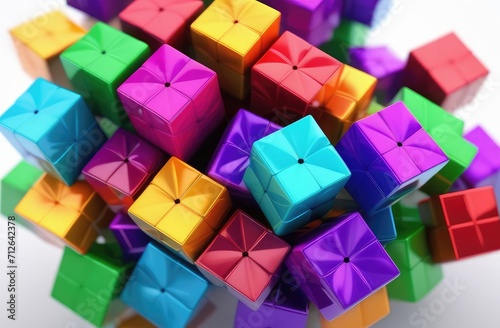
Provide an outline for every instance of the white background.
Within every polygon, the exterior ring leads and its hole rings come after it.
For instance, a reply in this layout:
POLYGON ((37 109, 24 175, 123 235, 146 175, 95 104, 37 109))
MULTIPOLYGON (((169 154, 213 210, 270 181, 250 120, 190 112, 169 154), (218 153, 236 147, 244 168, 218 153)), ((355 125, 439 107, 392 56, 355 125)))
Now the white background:
MULTIPOLYGON (((395 5, 384 22, 369 35, 369 44, 389 44, 403 59, 411 49, 450 31, 455 31, 460 37, 476 54, 490 70, 491 74, 474 103, 458 111, 457 115, 466 120, 466 128, 469 129, 479 123, 500 142, 500 37, 500 0, 394 0, 395 5)), ((499 252, 444 266, 445 280, 429 295, 417 304, 392 302, 392 314, 375 327, 407 327, 479 327, 483 328, 500 327, 500 252, 499 252), (454 294, 449 285, 458 284, 459 288, 454 294), (426 320, 423 314, 426 310, 429 314, 426 320)), ((0 327, 13 327, 82 328, 91 326, 49 297, 61 256, 61 250, 42 241, 30 232, 20 227, 17 234, 18 288, 18 319, 15 323, 6 319, 7 281, 4 269, 0 269, 0 327)), ((66 7, 63 0, 19 0, 2 2, 0 13, 0 114, 4 112, 33 81, 21 69, 7 32, 8 29, 34 16, 54 8, 60 8, 76 21, 83 23, 83 15, 66 7)), ((218 308, 216 312, 203 327, 232 327, 235 304, 232 298, 219 290, 213 298, 218 308)), ((21 159, 16 151, 0 135, 0 176, 4 175, 21 159)), ((0 220, 0 267, 6 268, 6 220, 0 220)), ((312 315, 311 327, 317 327, 317 312, 312 315)))

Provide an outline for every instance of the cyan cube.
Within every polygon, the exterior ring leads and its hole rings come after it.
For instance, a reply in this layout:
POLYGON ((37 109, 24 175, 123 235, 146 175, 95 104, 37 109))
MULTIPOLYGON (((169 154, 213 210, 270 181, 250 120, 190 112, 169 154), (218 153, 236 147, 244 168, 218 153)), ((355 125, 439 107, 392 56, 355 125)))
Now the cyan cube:
POLYGON ((106 140, 105 136, 83 99, 80 95, 60 87, 39 77, 16 101, 0 118, 0 130, 11 144, 19 151, 26 161, 43 169, 68 185, 72 184, 80 174, 82 169, 106 140))
POLYGON ((397 235, 393 211, 391 207, 388 207, 377 212, 372 214, 368 214, 362 213, 363 218, 375 236, 376 236, 380 243, 384 244, 395 239, 396 239, 397 235))
POLYGON ((350 178, 351 173, 344 162, 315 121, 311 116, 306 116, 300 120, 255 142, 252 147, 250 157, 250 163, 244 175, 244 182, 256 200, 277 235, 284 235, 326 214, 332 206, 335 197, 350 178))

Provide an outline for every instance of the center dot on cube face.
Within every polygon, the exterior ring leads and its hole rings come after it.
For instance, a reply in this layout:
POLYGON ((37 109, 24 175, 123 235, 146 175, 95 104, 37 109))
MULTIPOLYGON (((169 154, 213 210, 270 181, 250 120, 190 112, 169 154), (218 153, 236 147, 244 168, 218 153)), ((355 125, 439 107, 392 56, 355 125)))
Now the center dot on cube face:
POLYGON ((297 70, 298 68, 299 67, 295 65, 291 68, 293 68, 293 70, 297 70))
POLYGON ((397 142, 397 146, 400 147, 404 146, 403 145, 403 143, 401 142, 397 142))
POLYGON ((180 203, 180 199, 175 199, 174 202, 175 204, 179 204, 180 203))
POLYGON ((298 158, 298 163, 301 164, 305 163, 304 162, 304 161, 301 157, 299 160, 298 158))
POLYGON ((236 24, 240 22, 238 20, 234 20, 234 24, 236 24))
POLYGON ((163 10, 165 9, 161 7, 157 10, 159 10, 159 12, 165 11, 163 10))
POLYGON ((102 55, 105 55, 106 53, 105 49, 104 51, 103 49, 101 52, 102 55))
POLYGON ((123 163, 128 163, 129 161, 128 157, 127 159, 126 157, 123 161, 125 162, 123 163))
POLYGON ((343 263, 349 263, 350 261, 349 257, 345 257, 343 261, 345 262, 343 263))
POLYGON ((170 82, 166 82, 164 85, 166 86, 164 87, 170 87, 171 86, 170 82))
POLYGON ((161 293, 165 293, 165 288, 161 288, 160 291, 161 293))
POLYGON ((34 114, 38 114, 39 112, 39 110, 35 110, 34 113, 34 114))
POLYGON ((245 251, 243 252, 242 253, 243 258, 244 257, 248 257, 249 255, 249 253, 245 251))

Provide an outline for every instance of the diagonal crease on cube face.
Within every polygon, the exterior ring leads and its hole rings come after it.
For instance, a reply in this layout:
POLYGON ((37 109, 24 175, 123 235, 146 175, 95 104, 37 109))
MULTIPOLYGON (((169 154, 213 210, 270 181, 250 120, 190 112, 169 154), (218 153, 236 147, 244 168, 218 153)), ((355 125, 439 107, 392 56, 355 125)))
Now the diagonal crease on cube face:
POLYGON ((126 212, 119 211, 114 217, 109 226, 109 227, 121 249, 122 253, 122 258, 126 261, 135 262, 139 260, 148 244, 152 239, 140 229, 126 212))
POLYGON ((175 157, 171 157, 129 209, 128 212, 136 224, 145 232, 159 242, 167 246, 183 258, 192 263, 210 242, 223 223, 225 218, 231 207, 231 201, 226 188, 209 178, 175 157))

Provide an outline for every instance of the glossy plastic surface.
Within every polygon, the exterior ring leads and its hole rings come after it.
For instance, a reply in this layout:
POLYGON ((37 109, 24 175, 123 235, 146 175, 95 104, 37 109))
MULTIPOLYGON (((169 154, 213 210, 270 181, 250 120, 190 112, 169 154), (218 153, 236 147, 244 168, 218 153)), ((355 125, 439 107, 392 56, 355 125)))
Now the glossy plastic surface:
POLYGON ((122 256, 125 261, 138 261, 148 244, 151 240, 134 222, 128 215, 129 214, 120 211, 116 214, 111 222, 109 227, 116 239, 122 251, 122 256))
POLYGON ((66 0, 67 4, 72 7, 78 9, 95 18, 102 21, 106 22, 117 16, 119 12, 129 4, 133 0, 66 0))

